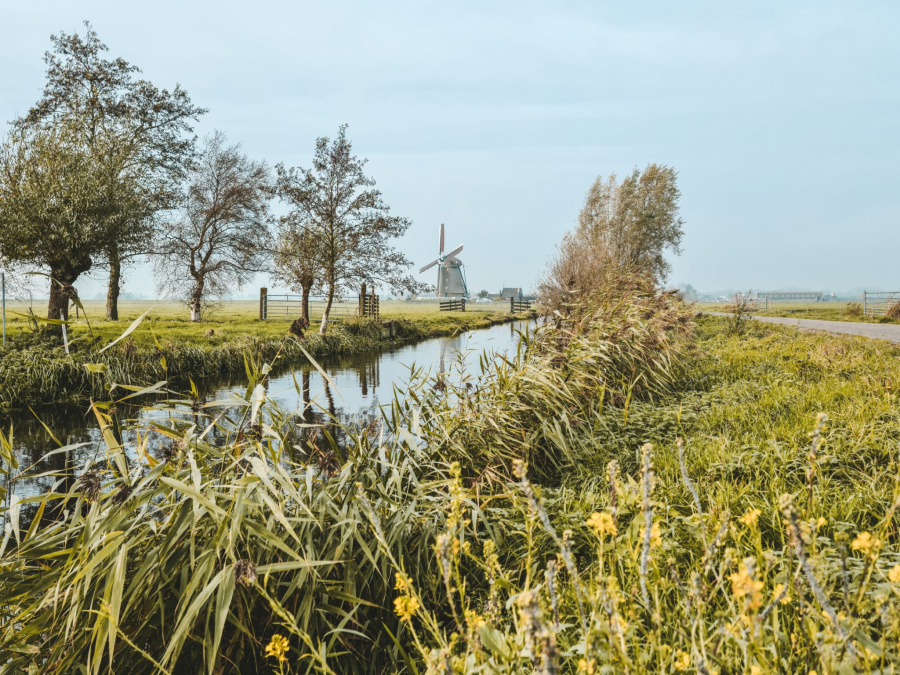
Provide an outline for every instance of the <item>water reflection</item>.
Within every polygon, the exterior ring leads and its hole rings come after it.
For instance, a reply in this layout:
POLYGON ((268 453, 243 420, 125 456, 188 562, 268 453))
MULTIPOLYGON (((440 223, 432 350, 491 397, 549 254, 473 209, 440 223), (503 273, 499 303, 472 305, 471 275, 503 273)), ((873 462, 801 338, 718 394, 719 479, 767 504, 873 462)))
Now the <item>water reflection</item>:
MULTIPOLYGON (((314 462, 326 471, 340 466, 340 448, 347 444, 346 429, 357 430, 375 426, 381 418, 381 407, 392 402, 395 384, 402 390, 414 367, 446 374, 461 358, 471 364, 484 352, 502 353, 516 346, 519 332, 527 326, 521 322, 461 334, 452 338, 433 339, 367 354, 333 358, 319 362, 323 372, 308 364, 270 375, 266 388, 269 397, 284 411, 292 411, 295 433, 291 446, 300 447, 303 456, 295 458, 314 462)), ((68 491, 86 463, 103 460, 105 456, 96 418, 87 406, 59 405, 39 410, 39 419, 30 414, 4 420, 3 427, 14 427, 14 448, 20 464, 18 475, 27 470, 27 475, 7 482, 7 505, 13 493, 22 498, 53 490, 68 491)), ((185 399, 179 407, 180 415, 191 418, 200 429, 210 424, 209 410, 202 407, 210 401, 221 401, 246 394, 246 381, 239 377, 229 380, 205 383, 194 399, 185 399)), ((118 411, 119 419, 162 419, 172 417, 171 408, 157 409, 135 402, 130 405, 126 401, 118 411)), ((166 440, 161 437, 149 445, 149 450, 161 458, 170 451, 166 440)), ((208 435, 214 442, 223 443, 226 435, 212 427, 208 435)), ((135 431, 124 431, 122 441, 127 445, 135 442, 135 431)))

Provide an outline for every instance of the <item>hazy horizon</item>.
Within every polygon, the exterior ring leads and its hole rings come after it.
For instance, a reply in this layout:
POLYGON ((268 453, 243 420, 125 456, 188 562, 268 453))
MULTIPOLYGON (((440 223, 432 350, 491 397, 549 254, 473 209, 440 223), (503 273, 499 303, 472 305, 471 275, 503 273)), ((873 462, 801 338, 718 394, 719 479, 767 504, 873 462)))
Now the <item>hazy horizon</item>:
MULTIPOLYGON (((196 104, 210 108, 196 132, 223 129, 255 159, 308 166, 317 136, 333 136, 342 123, 394 213, 410 217, 415 224, 399 245, 419 268, 436 256, 439 223, 446 223, 448 248, 461 243, 471 292, 511 285, 531 288, 553 247, 574 224, 586 192, 597 175, 621 174, 655 161, 678 169, 685 223, 684 254, 674 260, 670 283, 689 283, 698 289, 847 289, 900 287, 893 260, 896 243, 898 126, 896 74, 900 59, 897 31, 900 6, 888 2, 725 5, 718 3, 463 3, 427 7, 418 3, 255 3, 251 13, 240 3, 163 1, 146 8, 106 1, 19 3, 6 9, 0 32, 0 55, 8 65, 0 74, 0 117, 6 122, 25 112, 41 94, 50 33, 82 31, 87 18, 111 51, 143 69, 143 76, 162 88, 182 84, 196 104)), ((124 291, 153 295, 147 266, 128 270, 124 291)), ((103 289, 102 274, 77 284, 87 298, 103 289)))

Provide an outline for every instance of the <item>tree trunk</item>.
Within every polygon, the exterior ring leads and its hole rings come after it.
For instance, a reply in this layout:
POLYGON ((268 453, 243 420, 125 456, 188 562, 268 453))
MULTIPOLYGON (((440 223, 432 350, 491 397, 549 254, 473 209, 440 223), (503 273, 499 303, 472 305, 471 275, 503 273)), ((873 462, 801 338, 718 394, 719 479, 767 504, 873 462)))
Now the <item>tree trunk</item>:
POLYGON ((109 259, 109 278, 107 295, 106 314, 106 319, 116 321, 119 319, 118 308, 118 300, 120 292, 121 270, 121 262, 117 247, 111 247, 108 253, 109 259))
POLYGON ((62 292, 60 284, 56 281, 58 278, 58 271, 51 269, 51 274, 52 278, 51 282, 48 309, 48 319, 68 321, 68 313, 69 299, 62 292))
POLYGON ((190 302, 190 306, 191 322, 200 322, 201 318, 201 305, 204 286, 202 281, 198 281, 193 290, 190 302))
POLYGON ((309 285, 303 285, 301 288, 302 292, 301 307, 301 315, 305 325, 309 326, 309 298, 311 290, 311 284, 309 285))
POLYGON ((324 308, 322 320, 320 326, 319 335, 324 334, 333 300, 334 294, 334 284, 330 282, 329 286, 326 304, 325 308, 324 308))

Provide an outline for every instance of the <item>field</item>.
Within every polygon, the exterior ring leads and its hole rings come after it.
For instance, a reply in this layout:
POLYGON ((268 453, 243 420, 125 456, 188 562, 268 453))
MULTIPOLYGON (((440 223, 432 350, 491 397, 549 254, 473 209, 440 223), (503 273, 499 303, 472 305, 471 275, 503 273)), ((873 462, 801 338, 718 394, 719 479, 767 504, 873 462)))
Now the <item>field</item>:
MULTIPOLYGON (((87 322, 83 317, 76 319, 74 310, 70 317, 73 323, 69 328, 69 339, 84 338, 92 334, 98 337, 96 342, 106 344, 119 336, 136 318, 149 311, 142 327, 130 336, 136 345, 149 348, 154 345, 152 330, 156 332, 157 337, 184 345, 218 345, 248 336, 261 339, 276 339, 284 336, 289 322, 281 320, 259 321, 259 301, 228 301, 222 303, 201 323, 190 323, 188 310, 183 304, 165 300, 119 301, 120 320, 116 322, 105 320, 105 301, 89 300, 83 302, 87 315, 87 322), (211 329, 214 335, 206 336, 211 329)), ((436 303, 426 302, 384 301, 381 305, 381 320, 413 320, 424 332, 452 330, 453 326, 488 325, 478 321, 488 316, 509 313, 509 303, 469 304, 466 312, 440 312, 436 303)), ((8 304, 7 328, 11 336, 29 332, 29 320, 22 316, 32 310, 37 317, 46 317, 46 301, 35 301, 31 306, 18 302, 8 304)))
MULTIPOLYGON (((880 317, 864 317, 860 314, 849 311, 855 303, 844 302, 800 303, 772 303, 768 309, 753 310, 753 314, 766 316, 841 321, 880 323, 895 323, 887 319, 880 317)), ((699 311, 731 312, 732 305, 724 302, 717 303, 703 302, 695 305, 699 311)))
MULTIPOLYGON (((163 453, 126 463, 118 436, 107 433, 99 462, 43 500, 48 511, 86 514, 32 529, 0 559, 0 604, 8 614, 0 638, 17 668, 52 661, 60 671, 77 662, 135 672, 151 665, 159 672, 220 672, 435 673, 892 673, 900 660, 900 547, 897 534, 900 481, 899 349, 889 344, 753 324, 736 333, 723 318, 703 317, 693 326, 692 311, 667 298, 638 297, 593 309, 562 328, 546 327, 518 353, 461 382, 414 379, 379 429, 347 430, 352 442, 342 449, 298 433, 289 417, 263 400, 267 423, 259 428, 252 372, 246 408, 225 421, 215 409, 196 412, 214 422, 209 439, 196 437, 196 421, 176 417, 142 431, 172 440, 163 453)), ((109 405, 96 412, 109 429, 128 426, 109 405)))

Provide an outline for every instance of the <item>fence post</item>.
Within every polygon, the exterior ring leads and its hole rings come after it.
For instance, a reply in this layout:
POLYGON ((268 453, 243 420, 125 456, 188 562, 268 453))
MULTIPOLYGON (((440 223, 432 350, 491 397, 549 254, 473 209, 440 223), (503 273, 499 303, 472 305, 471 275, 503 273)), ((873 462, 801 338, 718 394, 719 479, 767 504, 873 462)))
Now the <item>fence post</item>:
POLYGON ((863 293, 863 301, 864 317, 868 316, 867 305, 867 293, 865 290, 863 293))
POLYGON ((261 287, 260 290, 259 318, 261 321, 266 320, 267 316, 267 287, 261 287))
POLYGON ((466 311, 466 300, 467 299, 463 298, 461 300, 461 311, 464 312, 466 311))
POLYGON ((366 283, 362 283, 359 298, 359 309, 358 314, 360 318, 364 318, 366 315, 366 293, 367 287, 366 283))

